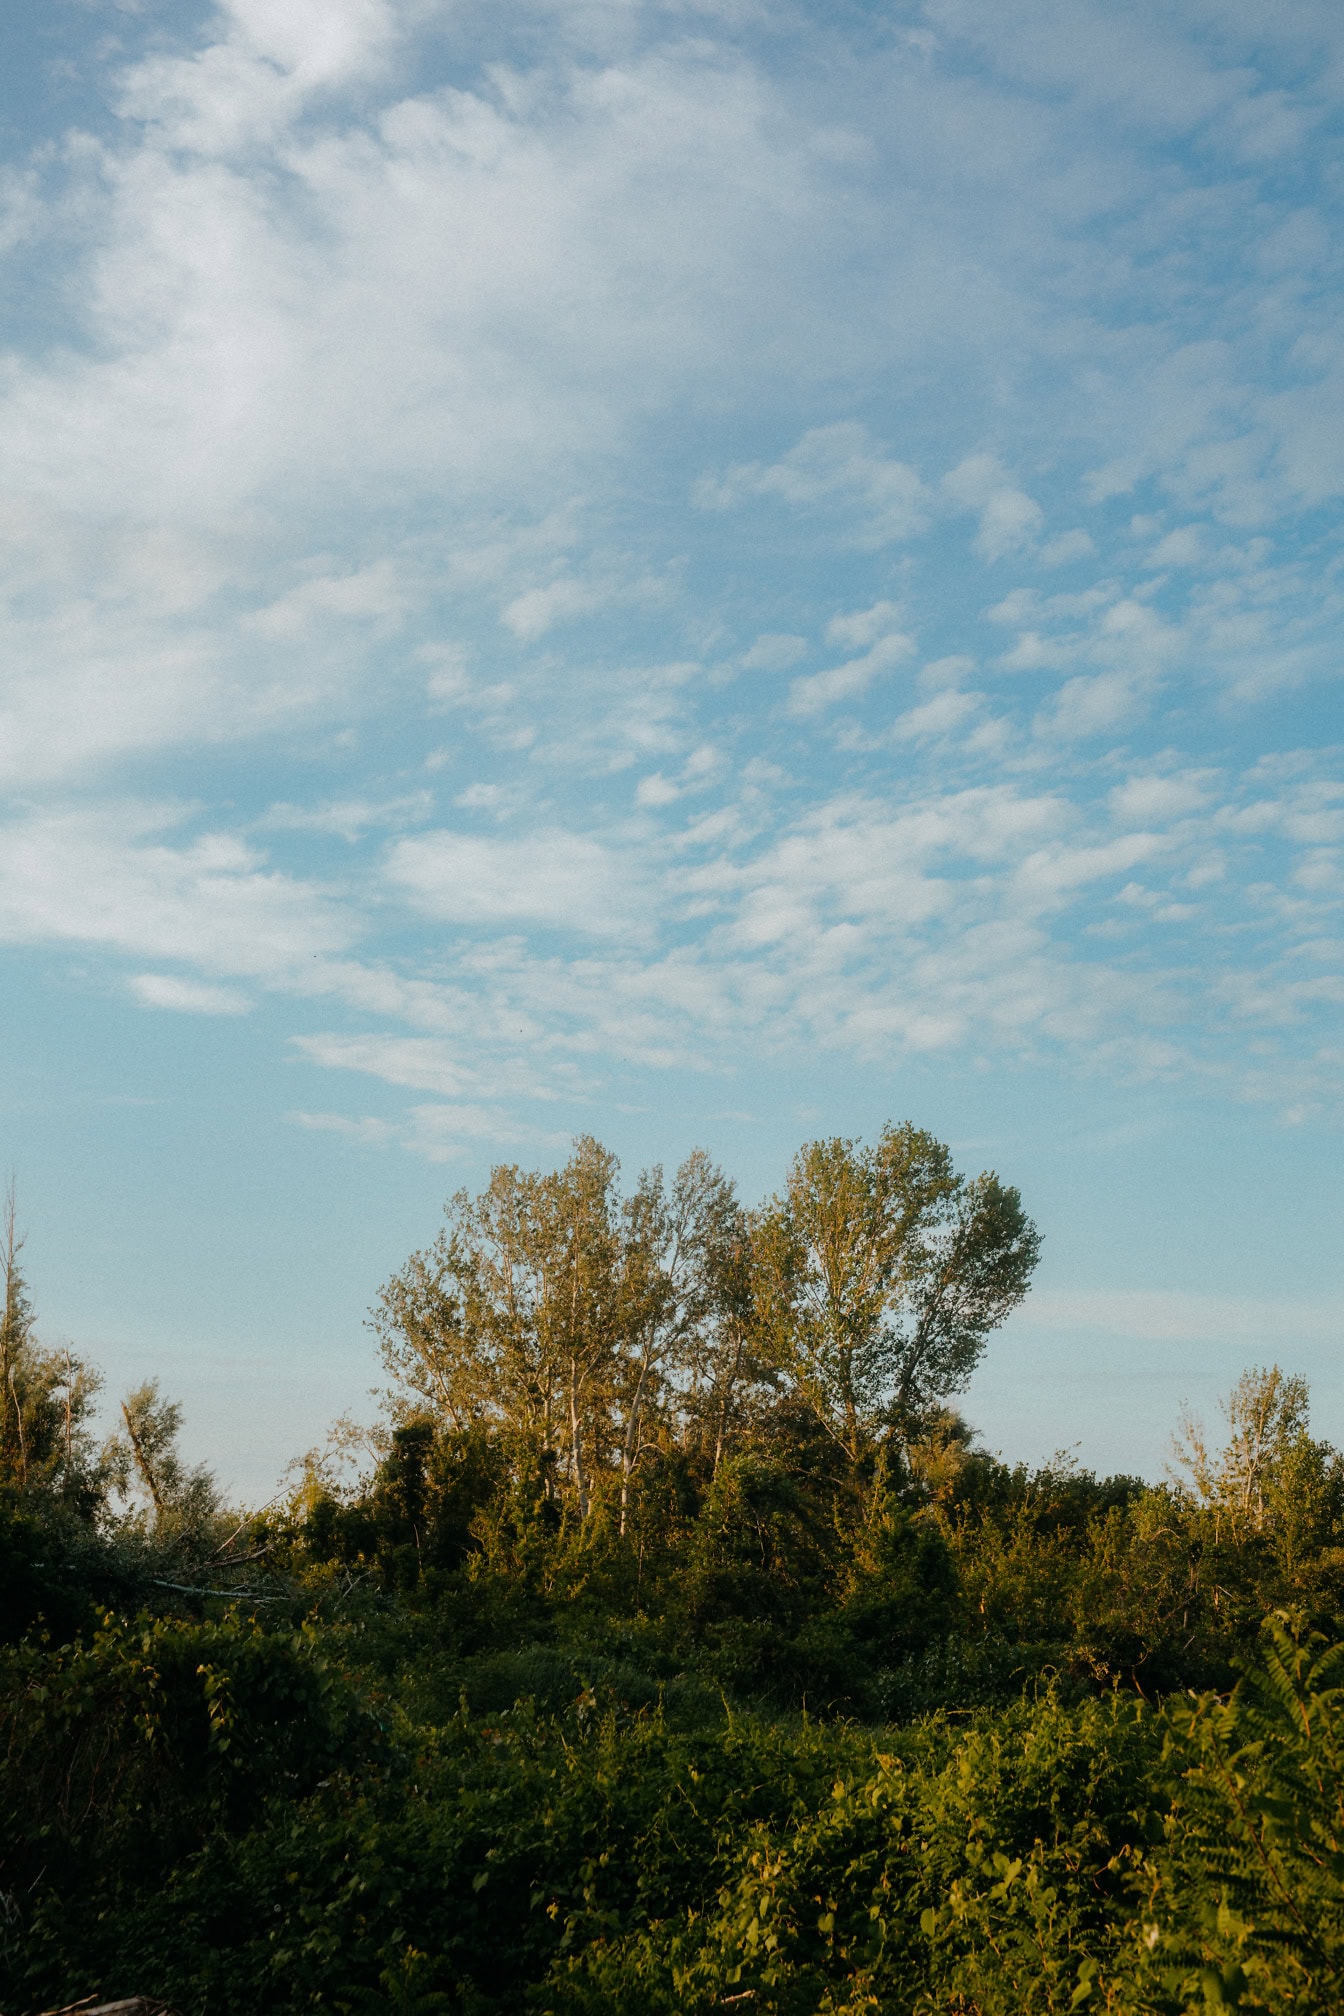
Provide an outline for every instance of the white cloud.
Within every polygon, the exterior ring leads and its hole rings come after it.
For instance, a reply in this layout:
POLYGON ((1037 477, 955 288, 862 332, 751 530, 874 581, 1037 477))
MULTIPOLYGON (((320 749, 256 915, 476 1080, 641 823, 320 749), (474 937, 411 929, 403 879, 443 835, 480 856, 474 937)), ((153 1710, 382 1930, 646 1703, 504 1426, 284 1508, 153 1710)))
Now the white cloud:
POLYGON ((321 802, 306 806, 284 801, 271 805, 255 823, 258 830, 278 832, 305 832, 336 835, 350 845, 356 844, 371 830, 420 823, 432 809, 432 799, 428 793, 422 791, 380 802, 361 799, 321 802))
MULTIPOLYGON (((1334 415, 1344 366, 1323 266, 1334 240, 1326 185, 1284 192, 1253 165, 1315 119, 1326 59, 1283 25, 1227 15, 1216 38, 1083 1, 1069 38, 1034 5, 1013 29, 940 1, 924 53, 867 51, 862 92, 841 91, 804 30, 796 61, 711 12, 685 26, 589 9, 487 26, 439 9, 443 59, 420 50, 415 0, 237 0, 125 70, 120 122, 44 155, 0 191, 18 334, 0 366, 0 765, 24 798, 0 860, 0 928, 10 941, 100 949, 144 1002, 204 1009, 264 988, 340 1003, 393 1026, 310 1054, 464 1104, 470 1072, 527 1048, 704 1070, 761 1043, 1084 1045, 1156 1069, 1230 1039, 1210 1004, 1230 933, 1254 944, 1268 998, 1295 947, 1334 945, 1341 806, 1317 779, 1214 775, 1228 694, 1238 709, 1333 670, 1341 590, 1287 513, 1335 494, 1344 460, 1334 415), (189 818, 85 798, 42 799, 72 778, 134 797, 176 765, 180 790, 215 795, 189 818), (901 670, 915 636, 939 657, 882 695, 880 726, 820 736, 819 720, 901 670), (1008 632, 993 705, 962 688, 986 654, 983 609, 1008 632), (446 803, 512 826, 486 839, 442 828, 446 803), (1264 89, 1264 36, 1312 83, 1264 89), (824 634, 827 661, 780 692, 733 670, 793 675, 824 634), (1138 934, 1179 912, 1189 934, 1176 951, 1138 934), (696 497, 732 522, 685 513, 687 472, 712 467, 696 497), (1070 565, 1076 594, 1048 595, 1040 569, 1070 565), (21 322, 26 298, 62 323, 21 322)), ((1282 986, 1297 1030, 1328 1014, 1330 992, 1282 986)))
POLYGON ((533 1152, 554 1153, 569 1145, 565 1133, 521 1124, 506 1109, 477 1103, 412 1104, 401 1118, 393 1121, 378 1117, 355 1118, 333 1112, 293 1110, 286 1117, 290 1123, 309 1131, 331 1133, 362 1148, 384 1149, 394 1145, 433 1163, 451 1162, 478 1150, 483 1144, 495 1149, 526 1147, 533 1152))
POLYGON ((74 942, 136 957, 189 962, 204 973, 282 983, 307 966, 344 951, 359 933, 353 914, 317 887, 271 869, 257 849, 234 835, 217 832, 175 842, 171 837, 181 815, 154 807, 126 805, 96 810, 55 810, 12 821, 0 831, 0 938, 13 943, 74 942))
POLYGON ((842 701, 859 699, 879 676, 889 672, 912 656, 915 650, 913 639, 901 634, 883 636, 863 655, 834 667, 793 680, 790 689, 787 712, 796 717, 809 718, 842 701))
POLYGON ((315 574, 245 619, 245 627, 265 636, 288 640, 300 638, 327 619, 372 621, 382 623, 397 620, 408 600, 391 561, 384 559, 345 574, 315 574))
POLYGON ((1155 547, 1151 557, 1153 565, 1159 567, 1188 567, 1196 565, 1206 556, 1206 536, 1204 527, 1193 525, 1179 528, 1168 533, 1155 547))
POLYGON ((1085 530, 1078 528, 1059 534, 1045 542, 1041 548, 1041 560, 1048 566, 1066 565, 1093 556, 1097 550, 1094 540, 1085 530))
POLYGON ((224 155, 271 136, 300 113, 309 97, 366 76, 387 52, 398 30, 397 10, 385 0, 289 0, 280 8, 261 0, 218 0, 217 38, 190 57, 154 56, 134 67, 122 82, 122 110, 158 129, 167 144, 208 156, 224 155))
POLYGON ((883 599, 864 610, 833 617, 827 625, 826 638, 828 643, 852 650, 861 650, 897 629, 901 616, 900 608, 888 600, 883 599))
POLYGON ((1334 1303, 1169 1291, 1121 1289, 1040 1290, 1033 1292, 1025 1321, 1043 1328, 1088 1331, 1165 1343, 1238 1342, 1247 1347, 1274 1351, 1303 1342, 1336 1344, 1344 1328, 1344 1309, 1334 1303))
POLYGON ((437 642, 420 644, 413 653, 417 662, 430 668, 426 678, 426 691, 434 701, 448 705, 461 704, 474 696, 469 671, 469 653, 460 642, 437 642))
MULTIPOLYGON (((153 53, 126 70, 116 138, 72 152, 74 235, 56 189, 26 181, 25 214, 40 210, 42 256, 65 263, 55 298, 78 305, 60 340, 9 352, 0 379, 0 571, 24 580, 23 602, 0 614, 0 735, 15 778, 66 774, 135 752, 255 735, 379 688, 379 632, 427 622, 448 561, 459 571, 483 545, 527 548, 519 500, 544 524, 642 427, 650 405, 679 398, 779 338, 774 304, 780 255, 842 168, 798 141, 809 127, 752 66, 687 43, 600 63, 492 64, 469 88, 405 93, 385 59, 419 21, 417 9, 350 0, 266 8, 248 3, 212 15, 190 54, 153 53), (297 665, 292 645, 317 639, 322 648, 297 665), (145 560, 159 553, 159 579, 145 583, 145 560)), ((620 595, 661 593, 660 581, 609 584, 576 571, 538 580, 519 552, 499 583, 507 630, 529 642, 620 595)), ((806 359, 823 320, 819 306, 789 320, 791 354, 806 359)), ((890 506, 891 475, 874 466, 867 489, 890 506)), ((809 234, 808 271, 827 265, 826 237, 809 234)), ((458 697, 446 664, 431 676, 438 698, 458 697)))
POLYGON ((478 1071, 462 1061, 462 1047, 437 1038, 374 1034, 351 1036, 329 1033, 316 1033, 292 1038, 292 1048, 308 1061, 328 1069, 351 1070, 371 1075, 393 1085, 436 1093, 451 1098, 478 1088, 478 1071))
POLYGON ((916 741, 949 735, 965 727, 980 710, 981 696, 949 688, 898 717, 891 731, 893 738, 899 741, 916 741))
POLYGON ((609 599, 609 592, 571 578, 563 578, 526 590, 513 598, 503 611, 501 621, 523 642, 534 642, 559 624, 593 612, 609 599))
POLYGON ((1031 908, 1056 906, 1089 884, 1117 878, 1140 864, 1149 863, 1167 851, 1165 837, 1148 831, 1096 843, 1058 842, 1031 852, 1020 864, 1014 878, 1017 890, 1031 908))
POLYGON ((465 810, 488 812, 498 818, 506 817, 520 806, 518 794, 499 784, 478 782, 465 788, 454 796, 454 805, 465 810))
POLYGON ((146 1006, 193 1014, 232 1016, 247 1013, 252 1005, 247 996, 236 989, 211 985, 174 975, 148 973, 134 976, 130 982, 132 993, 146 1006))
POLYGON ((1110 792, 1109 800, 1114 816, 1125 824, 1166 824, 1201 809, 1209 803, 1216 778, 1212 772, 1194 773, 1187 772, 1178 774, 1135 774, 1110 792))
POLYGON ((744 670, 785 671, 807 653, 807 642, 805 638, 789 633, 765 633, 760 635, 738 661, 744 670))
POLYGON ((640 780, 636 790, 636 802, 643 807, 659 808, 677 801, 682 796, 681 787, 667 778, 660 772, 654 772, 640 780))
POLYGON ((979 516, 979 528, 975 543, 977 551, 989 562, 994 563, 1033 544, 1045 520, 1039 504, 1011 481, 995 456, 981 452, 965 458, 942 479, 942 491, 951 502, 979 516))
POLYGON ((361 1145, 384 1148, 398 1139, 398 1128, 385 1120, 372 1117, 354 1118, 330 1112, 312 1112, 299 1109, 289 1112, 285 1117, 289 1123, 311 1132, 331 1133, 361 1145))
POLYGON ((936 692, 957 685, 976 668, 974 659, 962 654, 953 654, 926 663, 919 674, 919 684, 922 690, 936 692))
POLYGON ((696 489, 696 500, 704 509, 727 510, 756 497, 773 498, 805 511, 829 510, 847 521, 851 535, 861 546, 874 548, 909 539, 928 523, 928 501, 924 485, 912 466, 887 456, 859 423, 845 422, 809 430, 781 460, 773 464, 749 463, 730 468, 722 478, 703 478, 696 489))
POLYGON ((1141 710, 1143 689, 1133 677, 1118 672, 1077 677, 1067 680, 1038 718, 1038 731, 1064 741, 1083 740, 1111 733, 1130 722, 1141 710))
POLYGON ((443 921, 505 930, 519 922, 604 936, 630 929, 635 891, 630 872, 612 852, 595 840, 565 831, 541 832, 520 840, 489 839, 442 830, 396 842, 386 861, 387 882, 424 912, 443 921))

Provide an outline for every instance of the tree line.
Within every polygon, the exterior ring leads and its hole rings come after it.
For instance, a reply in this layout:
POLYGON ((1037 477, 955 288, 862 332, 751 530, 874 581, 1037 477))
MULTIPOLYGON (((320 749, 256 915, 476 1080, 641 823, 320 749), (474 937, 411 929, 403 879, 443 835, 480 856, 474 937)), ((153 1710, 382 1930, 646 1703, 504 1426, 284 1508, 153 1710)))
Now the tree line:
POLYGON ((796 1154, 780 1192, 752 1211, 704 1151, 694 1151, 669 1180, 654 1166, 623 1195, 616 1157, 590 1136, 578 1140, 567 1163, 550 1174, 499 1166, 481 1194, 457 1193, 434 1244, 414 1254, 383 1288, 373 1320, 403 1408, 419 1406, 461 1432, 483 1424, 536 1456, 547 1495, 562 1499, 586 1522, 597 1500, 615 1499, 622 1532, 642 1465, 674 1449, 695 1454, 713 1477, 727 1454, 758 1436, 781 1399, 803 1409, 852 1463, 883 1436, 906 1434, 941 1402, 964 1389, 991 1333, 1026 1295, 1041 1243, 1016 1191, 990 1171, 970 1180, 955 1171, 948 1147, 910 1124, 885 1127, 871 1148, 844 1137, 813 1141, 796 1154))
POLYGON ((180 1451, 181 1411, 149 1382, 99 1420, 97 1372, 40 1338, 11 1205, 5 1226, 0 1379, 0 2009, 14 2016, 147 1991, 183 2016, 246 2009, 632 2016, 741 2007, 772 2016, 882 2012, 1151 2016, 1333 2009, 1344 1991, 1344 1455, 1312 1432, 1306 1383, 1275 1366, 1250 1369, 1228 1396, 1219 1433, 1185 1419, 1162 1481, 1001 1461, 954 1406, 995 1327, 1026 1293, 1040 1242, 1016 1192, 991 1173, 967 1179, 933 1135, 908 1126, 804 1145, 774 1196, 749 1209, 703 1152, 623 1186, 614 1157, 588 1138, 553 1172, 497 1168, 481 1191, 450 1198, 441 1232, 388 1280, 371 1314, 392 1384, 381 1423, 340 1426, 264 1507, 237 1506, 180 1451))

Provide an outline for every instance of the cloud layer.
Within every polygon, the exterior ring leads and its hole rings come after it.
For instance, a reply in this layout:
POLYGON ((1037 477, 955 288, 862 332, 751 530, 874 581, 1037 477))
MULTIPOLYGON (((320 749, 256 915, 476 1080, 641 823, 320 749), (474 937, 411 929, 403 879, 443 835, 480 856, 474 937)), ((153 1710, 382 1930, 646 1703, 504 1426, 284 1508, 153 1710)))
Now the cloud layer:
POLYGON ((899 30, 800 14, 788 36, 734 10, 530 9, 511 20, 390 0, 226 0, 191 38, 130 14, 117 47, 73 46, 101 113, 12 161, 0 186, 0 269, 12 307, 0 374, 0 771, 11 797, 0 858, 0 931, 18 962, 40 946, 77 946, 146 1013, 241 1017, 262 995, 284 1004, 293 1051, 341 1087, 373 1077, 413 1098, 401 1123, 302 1113, 437 1157, 451 1143, 551 1138, 558 1101, 598 1098, 613 1068, 731 1076, 745 1050, 806 1084, 811 1058, 1008 1057, 1070 1070, 1188 1079, 1294 1116, 1338 1111, 1344 1085, 1338 563, 1329 532, 1344 480, 1336 199, 1319 162, 1339 118, 1344 30, 1329 7, 1017 5, 1007 17, 933 0, 899 30))

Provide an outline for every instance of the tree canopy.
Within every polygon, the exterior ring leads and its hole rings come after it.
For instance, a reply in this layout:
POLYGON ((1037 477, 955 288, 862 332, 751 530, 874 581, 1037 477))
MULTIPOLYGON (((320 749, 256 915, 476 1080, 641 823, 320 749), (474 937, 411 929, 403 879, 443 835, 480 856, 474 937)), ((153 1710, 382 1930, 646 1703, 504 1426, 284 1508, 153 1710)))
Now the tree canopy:
POLYGON ((1222 1437, 1186 1420, 1165 1482, 997 1459, 954 1405, 994 1328, 1025 1294, 1040 1242, 1016 1192, 991 1172, 965 1177, 933 1135, 909 1126, 805 1144, 773 1196, 750 1208, 702 1151, 624 1184, 614 1155, 586 1136, 549 1172, 506 1166, 450 1200, 441 1233, 388 1281, 373 1315, 393 1384, 381 1422, 340 1424, 265 1507, 226 1509, 214 1480, 181 1452, 182 1409, 149 1380, 127 1395, 96 1440, 92 1374, 41 1338, 10 1215, 0 1368, 0 2006, 21 2016, 145 1991, 176 2011, 457 2010, 465 2016, 852 2012, 1182 2016, 1225 2007, 1277 2016, 1339 2007, 1344 1974, 1344 1455, 1311 1432, 1306 1383, 1274 1366, 1248 1370, 1225 1403, 1222 1437))
POLYGON ((939 1402, 964 1389, 990 1334, 1025 1297, 1041 1243, 1016 1191, 990 1171, 968 1180, 953 1169, 950 1151, 923 1129, 887 1126, 873 1147, 834 1137, 801 1148, 779 1194, 754 1211, 742 1207, 728 1178, 698 1149, 668 1179, 654 1166, 623 1195, 616 1158, 591 1137, 580 1138, 562 1168, 546 1174, 499 1166, 479 1196, 461 1191, 448 1202, 445 1227, 384 1286, 373 1320, 403 1404, 424 1407, 460 1429, 482 1421, 534 1447, 551 1490, 566 1495, 587 1519, 596 1493, 616 1485, 624 1524, 637 1471, 650 1452, 709 1447, 716 1468, 763 1408, 785 1395, 804 1407, 853 1460, 882 1435, 908 1435, 939 1402))

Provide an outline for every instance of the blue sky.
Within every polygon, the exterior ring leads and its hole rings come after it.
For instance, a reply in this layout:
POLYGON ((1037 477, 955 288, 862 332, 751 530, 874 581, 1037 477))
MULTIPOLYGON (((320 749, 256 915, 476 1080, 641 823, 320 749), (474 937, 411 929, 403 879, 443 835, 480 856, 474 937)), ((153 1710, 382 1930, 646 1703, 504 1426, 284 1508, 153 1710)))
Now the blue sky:
POLYGON ((362 1314, 387 1271, 432 1235, 442 1197, 503 1159, 546 1164, 591 1130, 634 1167, 705 1144, 756 1198, 804 1137, 911 1117, 1020 1185, 1047 1238, 1037 1293, 994 1345, 966 1405, 993 1447, 1158 1472, 1182 1401, 1208 1409, 1246 1363, 1276 1358, 1313 1379, 1318 1428, 1344 1441, 1338 1157, 1344 1094, 1339 502, 1344 489, 1344 361, 1339 234, 1344 15, 1323 0, 759 8, 742 4, 445 6, 438 0, 229 0, 222 5, 10 0, 0 72, 0 960, 0 1146, 16 1173, 42 1323, 104 1363, 112 1390, 150 1370, 187 1401, 192 1447, 255 1492, 378 1377, 362 1314))

